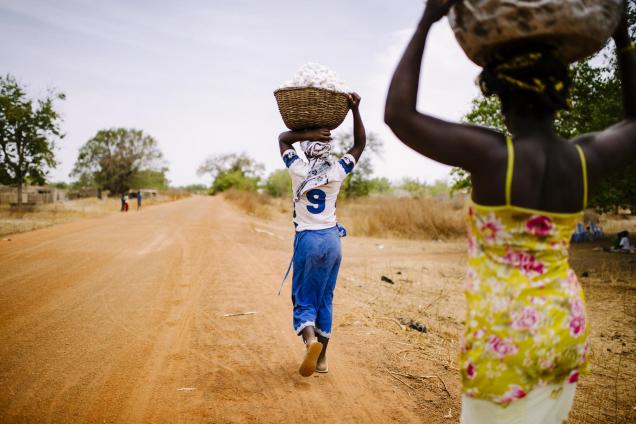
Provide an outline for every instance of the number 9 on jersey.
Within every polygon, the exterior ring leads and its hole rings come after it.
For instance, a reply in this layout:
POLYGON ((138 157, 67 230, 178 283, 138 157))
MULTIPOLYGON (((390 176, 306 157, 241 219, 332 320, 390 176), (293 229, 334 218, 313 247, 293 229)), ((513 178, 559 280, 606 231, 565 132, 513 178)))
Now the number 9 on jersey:
POLYGON ((325 210, 326 194, 325 192, 319 189, 313 189, 307 192, 307 200, 313 205, 308 205, 307 208, 308 211, 313 214, 320 214, 325 210))

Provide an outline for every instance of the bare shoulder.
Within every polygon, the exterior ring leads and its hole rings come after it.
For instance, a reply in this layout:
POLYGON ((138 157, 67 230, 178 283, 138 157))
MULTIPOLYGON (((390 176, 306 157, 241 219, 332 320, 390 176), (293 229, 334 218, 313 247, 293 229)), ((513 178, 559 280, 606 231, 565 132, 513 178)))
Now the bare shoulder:
POLYGON ((583 148, 592 150, 609 148, 614 149, 621 148, 624 143, 629 143, 628 148, 632 147, 634 138, 636 138, 636 120, 624 120, 601 131, 593 132, 582 134, 572 139, 573 142, 583 148))
POLYGON ((581 146, 592 174, 600 178, 626 165, 636 158, 636 121, 632 120, 625 120, 602 131, 583 134, 577 137, 572 140, 575 144, 581 146))
POLYGON ((473 163, 472 169, 465 169, 472 174, 473 179, 481 182, 488 181, 494 178, 497 179, 500 174, 507 168, 509 154, 508 149, 507 136, 500 132, 482 127, 474 126, 474 129, 480 137, 476 140, 481 146, 481 154, 478 160, 473 163))
POLYGON ((467 130, 471 132, 477 146, 476 149, 480 150, 479 160, 474 162, 474 172, 485 171, 491 170, 493 165, 499 165, 502 161, 507 162, 508 154, 508 149, 507 136, 500 131, 485 127, 474 125, 464 124, 467 130))

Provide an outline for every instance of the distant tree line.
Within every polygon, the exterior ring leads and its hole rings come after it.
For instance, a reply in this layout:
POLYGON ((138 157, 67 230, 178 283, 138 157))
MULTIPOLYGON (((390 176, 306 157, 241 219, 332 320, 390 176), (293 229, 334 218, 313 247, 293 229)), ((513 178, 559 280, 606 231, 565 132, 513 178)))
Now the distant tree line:
MULTIPOLYGON (((287 169, 278 169, 265 176, 264 172, 265 166, 244 153, 232 153, 213 156, 204 161, 198 169, 199 176, 208 176, 212 182, 207 193, 214 195, 230 189, 255 192, 262 191, 274 197, 292 197, 291 180, 287 169)), ((343 183, 340 193, 343 198, 351 198, 391 192, 416 197, 427 197, 448 196, 450 188, 447 182, 440 180, 431 184, 411 178, 406 178, 394 184, 385 177, 374 177, 373 172, 373 160, 381 156, 383 148, 382 142, 375 134, 369 133, 367 140, 367 147, 354 171, 343 183)), ((334 157, 341 157, 353 146, 353 138, 351 132, 337 135, 333 141, 332 153, 334 157)))

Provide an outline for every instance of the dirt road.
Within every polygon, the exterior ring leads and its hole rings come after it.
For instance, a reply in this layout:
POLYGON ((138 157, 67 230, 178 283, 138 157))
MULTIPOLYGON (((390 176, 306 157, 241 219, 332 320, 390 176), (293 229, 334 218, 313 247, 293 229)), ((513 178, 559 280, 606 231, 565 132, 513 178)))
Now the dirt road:
POLYGON ((219 198, 196 197, 135 212, 76 222, 20 235, 0 242, 0 423, 137 423, 314 422, 430 422, 417 412, 417 402, 400 389, 400 383, 366 362, 368 351, 377 348, 370 337, 365 344, 341 338, 331 346, 330 374, 303 378, 296 371, 303 347, 290 329, 291 311, 287 287, 282 297, 274 295, 290 255, 291 232, 262 229, 219 198), (226 313, 257 312, 252 315, 225 317, 226 313))

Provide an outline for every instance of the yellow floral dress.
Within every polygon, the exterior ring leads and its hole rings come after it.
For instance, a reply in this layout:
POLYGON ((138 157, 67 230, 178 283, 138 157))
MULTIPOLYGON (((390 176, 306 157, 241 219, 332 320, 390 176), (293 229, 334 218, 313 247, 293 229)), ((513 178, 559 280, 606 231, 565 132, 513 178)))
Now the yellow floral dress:
MULTIPOLYGON (((524 397, 534 388, 547 384, 576 383, 581 373, 587 372, 588 332, 583 291, 568 263, 568 248, 576 223, 582 221, 582 213, 555 213, 538 211, 512 206, 510 200, 514 154, 512 141, 508 139, 508 168, 506 184, 506 206, 481 206, 470 200, 467 210, 468 238, 468 268, 465 284, 465 292, 468 304, 466 324, 460 355, 463 390, 467 396, 492 401, 504 406, 524 397)), ((587 171, 582 150, 577 146, 580 155, 584 181, 584 205, 587 201, 587 171)))

